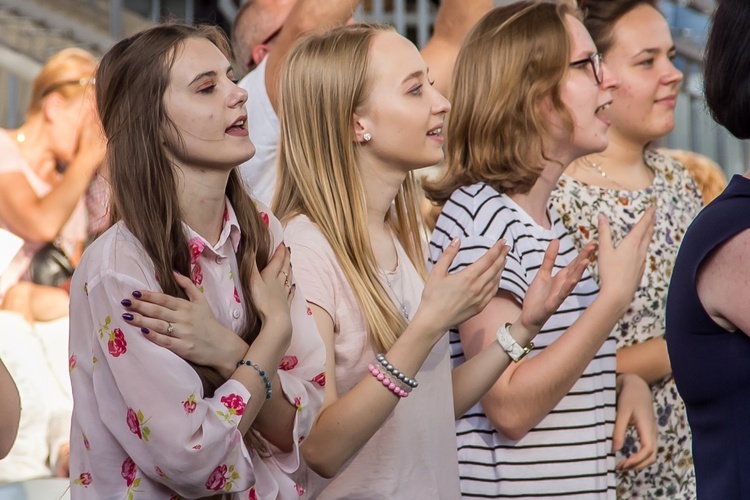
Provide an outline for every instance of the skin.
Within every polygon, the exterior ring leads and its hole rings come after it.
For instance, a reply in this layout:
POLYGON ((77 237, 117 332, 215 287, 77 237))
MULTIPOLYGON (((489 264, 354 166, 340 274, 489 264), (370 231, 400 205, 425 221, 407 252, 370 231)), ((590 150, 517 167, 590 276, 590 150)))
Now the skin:
POLYGON ((0 401, 2 401, 2 405, 0 405, 0 459, 4 458, 10 450, 15 440, 20 420, 20 397, 16 386, 4 363, 0 359, 0 401))
MULTIPOLYGON (((600 236, 598 258, 602 278, 600 293, 589 308, 570 326, 562 336, 536 356, 509 367, 482 400, 487 417, 496 429, 514 441, 520 439, 553 409, 577 381, 628 306, 644 269, 646 250, 653 234, 654 212, 650 208, 632 231, 616 248, 612 245, 610 228, 604 216, 599 218, 600 236)), ((611 93, 620 83, 605 70, 605 81, 598 87, 589 66, 570 69, 563 82, 561 96, 574 121, 573 138, 558 131, 546 142, 550 150, 548 157, 557 158, 563 165, 553 162, 546 163, 542 174, 529 192, 510 196, 539 224, 548 228, 547 206, 550 194, 565 166, 578 156, 606 148, 608 123, 598 116, 597 109, 611 101, 611 93)), ((618 384, 618 409, 613 444, 617 448, 623 445, 625 428, 634 421, 638 423, 642 448, 637 455, 620 464, 621 468, 644 467, 655 460, 656 425, 653 414, 650 392, 637 384, 624 381, 618 384)), ((507 292, 499 291, 483 312, 458 326, 465 355, 470 361, 486 346, 494 342, 494 332, 501 325, 522 315, 521 305, 507 292)), ((588 33, 580 22, 568 15, 566 23, 571 40, 571 62, 593 54, 596 49, 588 33)), ((562 122, 549 110, 551 124, 562 122)), ((524 309, 529 299, 528 294, 523 303, 524 309)))
MULTIPOLYGON (((589 156, 588 160, 574 162, 566 172, 583 183, 610 188, 638 190, 645 188, 653 183, 654 173, 643 161, 643 150, 651 142, 666 136, 674 127, 674 109, 683 74, 672 64, 676 52, 669 27, 663 15, 651 6, 641 4, 620 18, 613 28, 613 46, 604 56, 608 70, 622 83, 615 91, 612 106, 602 114, 612 123, 608 133, 610 144, 603 152, 589 156), (606 172, 605 178, 588 163, 595 162, 606 172)), ((651 339, 633 346, 618 349, 617 356, 618 371, 638 374, 651 385, 672 374, 663 333, 651 339)))

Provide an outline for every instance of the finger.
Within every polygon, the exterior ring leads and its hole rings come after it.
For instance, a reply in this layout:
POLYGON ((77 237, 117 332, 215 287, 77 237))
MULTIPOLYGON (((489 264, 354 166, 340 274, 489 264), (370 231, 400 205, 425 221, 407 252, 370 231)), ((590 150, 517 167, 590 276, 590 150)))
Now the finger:
MULTIPOLYGON (((126 299, 122 302, 128 312, 134 316, 137 312, 141 316, 159 321, 174 322, 178 320, 180 315, 177 311, 160 305, 136 300, 130 301, 126 299), (124 304, 129 301, 131 304, 129 307, 124 304)), ((123 314, 123 318, 127 319, 127 317, 123 314)))
POLYGON ((498 246, 499 255, 497 257, 492 263, 490 267, 479 275, 476 279, 481 282, 485 282, 491 285, 496 289, 502 276, 502 271, 503 271, 507 261, 507 257, 510 247, 506 245, 500 240, 502 242, 502 246, 498 246))
POLYGON ((643 468, 650 463, 649 461, 654 454, 655 450, 652 446, 647 447, 641 441, 642 447, 638 452, 632 455, 618 465, 619 470, 627 470, 643 468))
POLYGON ((158 332, 154 330, 151 330, 147 333, 143 332, 144 337, 153 343, 160 346, 170 350, 174 352, 179 355, 178 351, 180 344, 180 340, 174 337, 164 334, 158 332))
POLYGON ((434 274, 440 277, 448 275, 448 271, 452 263, 460 248, 461 243, 459 238, 454 238, 442 254, 433 267, 431 274, 434 274))
POLYGON ((295 296, 296 292, 297 285, 293 283, 289 290, 288 297, 288 303, 291 307, 291 305, 295 296))
POLYGON ((176 281, 179 286, 185 291, 188 298, 191 302, 201 302, 205 300, 205 298, 198 288, 189 277, 185 276, 175 270, 173 273, 176 281))
POLYGON ((647 209, 636 224, 631 230, 630 232, 634 234, 638 238, 643 238, 647 233, 653 227, 655 220, 655 208, 652 206, 647 209))
POLYGON ((626 431, 629 423, 629 415, 626 419, 624 415, 619 414, 616 416, 614 428, 612 436, 612 451, 614 452, 620 450, 624 444, 626 431))
POLYGON ((598 219, 599 245, 601 251, 602 248, 607 249, 612 249, 612 244, 611 229, 609 223, 607 219, 603 214, 599 214, 598 219))
POLYGON ((551 276, 558 253, 559 249, 559 239, 553 239, 550 243, 544 255, 543 260, 538 272, 542 272, 547 275, 551 276))
POLYGON ((264 278, 274 278, 278 276, 286 259, 286 255, 288 251, 287 247, 282 244, 279 244, 265 268, 259 274, 264 278))
POLYGON ((505 244, 505 240, 499 240, 481 257, 462 271, 467 279, 491 279, 497 272, 498 265, 504 267, 505 263, 505 258, 510 248, 505 244))
POLYGON ((143 330, 144 328, 150 332, 158 332, 166 334, 170 323, 162 319, 156 319, 133 312, 129 312, 122 315, 125 320, 131 325, 136 327, 141 328, 142 333, 146 333, 143 330))
MULTIPOLYGON (((174 311, 178 310, 180 306, 180 301, 185 300, 178 297, 176 297, 160 292, 156 292, 145 290, 136 290, 131 293, 133 297, 132 302, 134 305, 136 302, 149 303, 161 306, 174 311)), ((124 299, 128 301, 132 299, 124 299)))

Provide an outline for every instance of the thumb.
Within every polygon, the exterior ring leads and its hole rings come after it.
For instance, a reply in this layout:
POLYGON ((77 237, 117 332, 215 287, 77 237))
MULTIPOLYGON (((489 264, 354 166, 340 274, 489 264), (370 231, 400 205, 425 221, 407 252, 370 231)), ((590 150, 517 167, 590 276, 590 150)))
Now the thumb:
POLYGON ((176 281, 179 286, 184 289, 188 298, 192 302, 198 302, 206 299, 190 278, 187 277, 176 271, 173 271, 176 281))
POLYGON ((434 266, 431 274, 435 274, 437 276, 446 276, 450 267, 460 248, 460 244, 461 242, 459 238, 454 238, 437 261, 434 266))

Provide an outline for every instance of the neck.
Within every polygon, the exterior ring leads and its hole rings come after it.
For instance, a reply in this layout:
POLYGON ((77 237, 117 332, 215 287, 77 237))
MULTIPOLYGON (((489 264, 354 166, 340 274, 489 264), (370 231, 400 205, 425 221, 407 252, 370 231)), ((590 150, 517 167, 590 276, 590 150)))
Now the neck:
POLYGON ((546 162, 541 175, 529 191, 525 193, 521 193, 510 195, 511 199, 515 202, 539 225, 547 229, 551 229, 551 221, 549 220, 547 210, 551 194, 564 170, 567 165, 562 165, 552 162, 546 162))
POLYGON ((362 155, 359 166, 365 191, 365 199, 367 207, 367 215, 368 229, 372 239, 380 238, 385 230, 384 223, 387 215, 391 209, 394 200, 406 177, 404 171, 385 164, 379 160, 362 155))
POLYGON ((615 131, 617 130, 610 129, 610 133, 608 134, 609 144, 606 150, 601 153, 590 155, 586 157, 590 162, 595 163, 605 170, 607 174, 615 178, 633 176, 640 172, 647 173, 651 171, 643 160, 643 153, 645 146, 644 142, 638 141, 630 140, 615 131))
POLYGON ((17 130, 9 130, 8 133, 15 142, 19 150, 22 157, 35 173, 42 178, 46 178, 56 169, 57 163, 51 148, 49 133, 41 115, 34 115, 17 130))
POLYGON ((213 245, 217 243, 222 230, 226 188, 228 177, 228 172, 220 170, 197 170, 190 167, 176 167, 177 190, 183 219, 193 230, 213 245))

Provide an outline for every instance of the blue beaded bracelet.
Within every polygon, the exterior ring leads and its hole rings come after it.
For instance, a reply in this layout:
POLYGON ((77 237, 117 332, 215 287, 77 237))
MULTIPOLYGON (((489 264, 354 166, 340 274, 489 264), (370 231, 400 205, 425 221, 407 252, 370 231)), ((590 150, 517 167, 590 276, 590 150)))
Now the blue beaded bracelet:
POLYGON ((253 363, 249 360, 240 360, 237 364, 237 368, 243 365, 246 365, 251 367, 258 372, 258 373, 262 378, 265 384, 266 390, 266 399, 270 399, 272 391, 271 387, 271 383, 269 379, 265 374, 264 370, 261 369, 258 365, 253 363))

